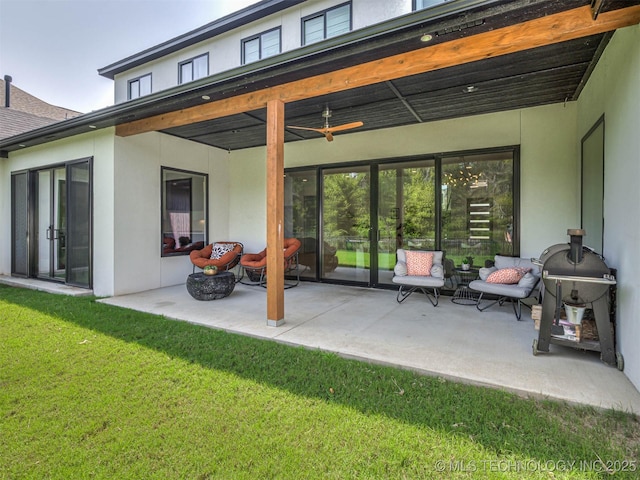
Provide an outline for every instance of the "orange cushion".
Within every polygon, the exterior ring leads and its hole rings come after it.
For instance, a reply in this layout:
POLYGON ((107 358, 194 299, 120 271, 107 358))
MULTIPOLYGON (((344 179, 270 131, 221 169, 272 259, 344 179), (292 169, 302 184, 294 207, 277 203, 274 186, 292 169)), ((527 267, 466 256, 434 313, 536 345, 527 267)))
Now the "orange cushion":
POLYGON ((517 284, 520 280, 531 268, 513 267, 515 268, 506 268, 500 269, 492 273, 487 277, 486 281, 487 283, 502 284, 517 284))
POLYGON ((431 276, 430 272, 433 265, 433 258, 434 254, 432 252, 406 251, 407 275, 431 276))

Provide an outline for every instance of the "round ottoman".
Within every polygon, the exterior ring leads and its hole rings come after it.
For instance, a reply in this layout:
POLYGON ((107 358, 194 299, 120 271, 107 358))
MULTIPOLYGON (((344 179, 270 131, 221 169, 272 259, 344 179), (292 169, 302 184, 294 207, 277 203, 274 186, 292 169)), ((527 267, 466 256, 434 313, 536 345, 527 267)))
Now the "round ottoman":
POLYGON ((226 297, 231 294, 235 286, 235 275, 231 272, 222 272, 215 275, 206 275, 203 273, 195 273, 188 276, 186 286, 189 293, 194 299, 201 300, 214 300, 226 297))

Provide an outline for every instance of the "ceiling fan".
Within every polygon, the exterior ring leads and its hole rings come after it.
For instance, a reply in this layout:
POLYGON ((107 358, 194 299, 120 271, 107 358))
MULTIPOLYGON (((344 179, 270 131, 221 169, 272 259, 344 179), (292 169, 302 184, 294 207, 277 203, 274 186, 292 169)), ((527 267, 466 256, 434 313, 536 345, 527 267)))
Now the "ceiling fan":
POLYGON ((359 121, 331 127, 329 123, 329 119, 331 116, 331 111, 327 105, 322 113, 322 116, 325 120, 324 127, 320 128, 316 128, 295 126, 287 126, 287 128, 314 131, 323 134, 329 142, 333 140, 333 132, 341 131, 359 127, 365 124, 361 121, 359 121))

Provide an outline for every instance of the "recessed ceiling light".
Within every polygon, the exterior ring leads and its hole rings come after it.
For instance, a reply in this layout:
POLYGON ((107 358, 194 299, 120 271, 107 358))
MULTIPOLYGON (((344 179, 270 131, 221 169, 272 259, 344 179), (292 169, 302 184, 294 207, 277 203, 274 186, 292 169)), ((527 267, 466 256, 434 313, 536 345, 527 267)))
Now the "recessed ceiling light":
POLYGON ((24 144, 19 144, 18 146, 22 148, 26 147, 26 145, 24 144))
POLYGON ((433 38, 434 37, 430 34, 424 34, 420 37, 420 41, 425 43, 431 41, 433 38))
POLYGON ((463 89, 463 92, 468 93, 472 93, 477 91, 478 89, 477 87, 473 85, 469 85, 463 89))
POLYGON ((95 129, 98 128, 94 125, 89 125, 89 128, 91 129, 95 129))
POLYGON ((210 96, 206 95, 202 95, 201 99, 202 98, 204 100, 210 100, 210 96))

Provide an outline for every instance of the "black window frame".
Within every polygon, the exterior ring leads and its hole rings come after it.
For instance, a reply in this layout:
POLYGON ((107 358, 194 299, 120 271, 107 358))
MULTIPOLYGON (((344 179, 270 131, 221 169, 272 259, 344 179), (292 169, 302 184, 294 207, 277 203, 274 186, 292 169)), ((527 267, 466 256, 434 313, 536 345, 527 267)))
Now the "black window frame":
MULTIPOLYGON (((165 178, 165 172, 171 172, 175 174, 184 174, 190 176, 200 176, 204 178, 205 182, 203 194, 204 207, 203 220, 204 220, 202 244, 199 249, 203 248, 209 243, 208 239, 209 219, 209 175, 206 173, 165 166, 161 166, 160 179, 160 229, 161 257, 169 257, 185 255, 189 255, 190 251, 198 249, 193 241, 189 242, 194 248, 182 248, 177 246, 180 239, 174 239, 175 243, 173 248, 167 249, 164 242, 165 238, 165 233, 164 228, 167 215, 166 194, 166 182, 171 181, 165 178)), ((190 194, 190 215, 193 215, 194 210, 193 189, 193 183, 190 182, 191 189, 190 194)), ((192 228, 189 233, 191 241, 193 239, 193 232, 192 228)))
POLYGON ((318 41, 327 40, 327 25, 326 16, 328 12, 347 6, 349 6, 349 32, 353 31, 353 8, 352 3, 353 2, 350 1, 337 5, 304 17, 301 20, 301 46, 309 45, 306 43, 305 30, 305 22, 316 18, 323 17, 323 39, 318 41))
POLYGON ((418 0, 412 0, 412 11, 418 11, 423 10, 429 8, 435 7, 435 6, 450 2, 452 0, 439 0, 439 2, 435 4, 424 7, 422 7, 418 8, 418 0))
POLYGON ((282 26, 277 26, 277 27, 266 30, 254 35, 245 38, 241 40, 241 64, 244 65, 246 64, 245 51, 245 44, 252 41, 257 39, 259 42, 259 46, 258 50, 259 54, 259 59, 254 61, 258 61, 268 57, 262 57, 262 37, 265 35, 274 31, 278 31, 279 35, 278 43, 279 49, 277 54, 282 53, 282 26))
MULTIPOLYGON (((128 100, 132 100, 151 94, 153 91, 153 81, 152 72, 145 74, 132 79, 128 80, 127 87, 127 92, 128 100), (139 85, 140 80, 149 76, 149 87, 150 89, 148 94, 139 94, 133 98, 131 88, 134 83, 138 82, 139 85)), ((140 91, 139 86, 138 86, 138 90, 140 91)))
POLYGON ((207 51, 206 53, 200 54, 178 63, 178 84, 188 83, 205 77, 209 75, 210 69, 209 54, 207 51), (194 73, 193 62, 198 59, 203 57, 207 58, 206 59, 206 74, 202 77, 195 78, 194 73), (191 63, 192 79, 185 82, 182 78, 182 67, 188 64, 191 63))

